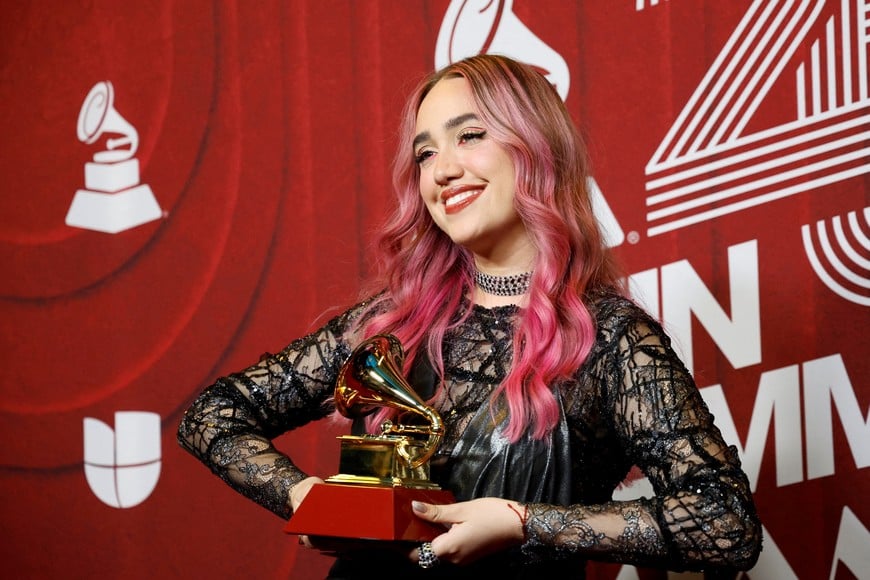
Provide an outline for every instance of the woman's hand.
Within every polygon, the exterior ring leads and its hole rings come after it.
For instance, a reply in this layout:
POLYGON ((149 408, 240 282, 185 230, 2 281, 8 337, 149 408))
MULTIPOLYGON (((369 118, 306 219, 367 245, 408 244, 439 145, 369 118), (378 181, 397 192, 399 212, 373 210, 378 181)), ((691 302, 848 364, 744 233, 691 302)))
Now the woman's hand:
MULTIPOLYGON (((524 526, 527 514, 526 507, 518 502, 496 498, 482 498, 469 501, 443 505, 436 505, 413 501, 413 509, 416 515, 425 520, 441 524, 449 528, 446 532, 435 538, 431 543, 433 553, 441 560, 457 564, 467 564, 484 556, 522 544, 524 540, 524 526)), ((417 559, 419 551, 415 550, 412 558, 417 559)))
MULTIPOLYGON (((312 476, 304 479, 293 486, 290 491, 290 502, 293 513, 295 513, 313 486, 324 482, 320 477, 312 476)), ((309 548, 320 549, 313 545, 312 538, 306 535, 299 535, 299 544, 309 548)))
POLYGON ((320 477, 312 476, 302 480, 293 486, 290 490, 290 502, 292 511, 295 513, 299 506, 307 495, 311 488, 316 484, 325 483, 320 477))
MULTIPOLYGON (((374 549, 389 549, 400 550, 403 554, 407 553, 407 543, 378 542, 371 540, 362 540, 351 538, 342 538, 319 536, 299 535, 299 544, 307 548, 316 550, 325 555, 336 557, 340 555, 346 558, 353 558, 356 554, 365 553, 374 549)), ((314 485, 325 483, 320 477, 308 477, 292 487, 290 491, 290 501, 294 514, 314 485)))

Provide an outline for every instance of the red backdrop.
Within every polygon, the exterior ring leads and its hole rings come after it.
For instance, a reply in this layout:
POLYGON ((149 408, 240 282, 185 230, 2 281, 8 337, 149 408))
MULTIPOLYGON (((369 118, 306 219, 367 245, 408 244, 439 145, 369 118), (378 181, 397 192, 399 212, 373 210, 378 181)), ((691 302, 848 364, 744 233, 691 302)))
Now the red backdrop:
MULTIPOLYGON (((329 561, 299 549, 275 516, 237 496, 177 447, 174 434, 181 413, 198 391, 220 374, 240 369, 323 321, 330 309, 349 304, 372 262, 366 247, 391 203, 389 170, 400 106, 414 81, 437 65, 480 51, 504 52, 547 71, 587 138, 601 199, 601 221, 632 276, 636 293, 671 329, 728 439, 741 448, 766 531, 765 550, 750 578, 869 578, 870 442, 867 335, 870 307, 868 0, 586 0, 503 0, 212 2, 41 1, 6 5, 0 29, 0 123, 4 144, 0 206, 0 352, 2 357, 0 474, 4 569, 15 577, 314 577, 329 561), (119 411, 147 412, 159 418, 160 432, 140 448, 130 445, 119 411), (86 435, 85 419, 103 422, 116 433, 86 435), (88 468, 108 475, 101 487, 85 475, 88 468), (103 496, 133 496, 115 508, 103 496)), ((307 427, 280 440, 303 468, 326 477, 336 468, 335 430, 307 427)), ((598 565, 589 574, 597 578, 661 577, 647 571, 598 565)))

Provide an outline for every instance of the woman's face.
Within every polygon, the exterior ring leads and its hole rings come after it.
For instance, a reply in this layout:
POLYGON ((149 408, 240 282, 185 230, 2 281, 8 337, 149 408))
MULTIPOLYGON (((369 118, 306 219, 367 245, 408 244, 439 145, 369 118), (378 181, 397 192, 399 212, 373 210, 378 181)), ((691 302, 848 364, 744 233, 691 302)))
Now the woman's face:
POLYGON ((470 86, 464 78, 447 78, 438 82, 425 97, 417 113, 414 146, 414 155, 420 168, 420 193, 433 220, 454 242, 467 248, 480 258, 497 261, 513 255, 518 248, 529 246, 526 230, 514 207, 516 175, 514 165, 507 151, 491 138, 474 105, 470 86))

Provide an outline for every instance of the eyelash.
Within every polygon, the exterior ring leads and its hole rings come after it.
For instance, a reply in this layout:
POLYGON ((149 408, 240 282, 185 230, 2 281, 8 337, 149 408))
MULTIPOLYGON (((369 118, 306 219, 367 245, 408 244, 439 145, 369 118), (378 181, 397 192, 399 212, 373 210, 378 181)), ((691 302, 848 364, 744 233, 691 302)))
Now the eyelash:
POLYGON ((426 161, 430 156, 434 152, 427 150, 422 150, 419 154, 415 155, 414 160, 417 165, 420 165, 426 161))
POLYGON ((460 133, 459 138, 460 141, 466 140, 477 139, 482 139, 486 134, 485 130, 476 130, 470 130, 460 133))
MULTIPOLYGON (((468 130, 461 132, 458 136, 458 140, 461 142, 466 142, 470 140, 476 140, 483 139, 487 133, 485 130, 476 130, 468 130)), ((415 163, 419 165, 428 160, 433 152, 429 150, 423 150, 414 157, 415 163)))

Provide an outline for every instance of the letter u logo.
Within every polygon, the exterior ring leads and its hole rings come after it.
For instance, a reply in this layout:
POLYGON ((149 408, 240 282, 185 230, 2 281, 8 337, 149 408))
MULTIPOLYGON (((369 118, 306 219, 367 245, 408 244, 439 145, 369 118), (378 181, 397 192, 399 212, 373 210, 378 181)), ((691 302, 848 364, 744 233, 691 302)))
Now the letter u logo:
POLYGON ((96 419, 87 417, 84 420, 84 470, 87 481, 94 494, 104 503, 115 508, 131 508, 144 501, 155 488, 160 475, 161 455, 160 416, 152 412, 130 411, 115 413, 115 429, 96 419))

